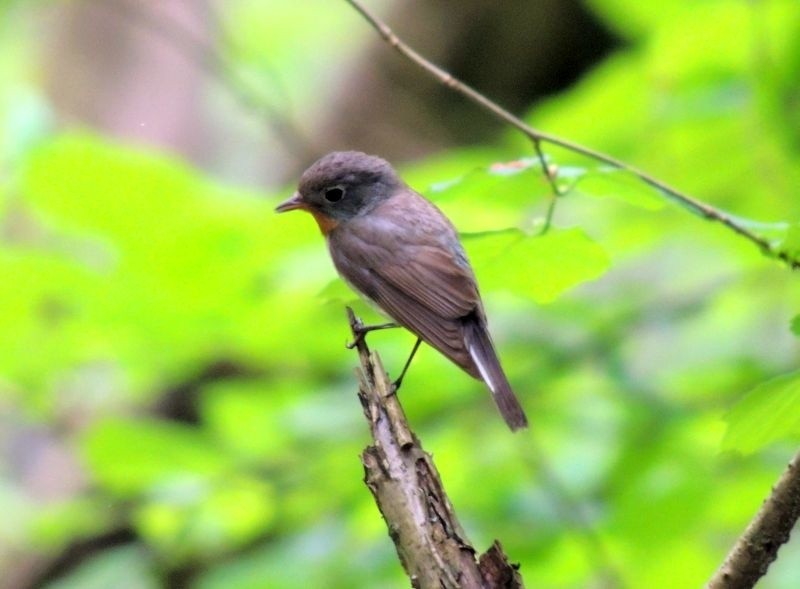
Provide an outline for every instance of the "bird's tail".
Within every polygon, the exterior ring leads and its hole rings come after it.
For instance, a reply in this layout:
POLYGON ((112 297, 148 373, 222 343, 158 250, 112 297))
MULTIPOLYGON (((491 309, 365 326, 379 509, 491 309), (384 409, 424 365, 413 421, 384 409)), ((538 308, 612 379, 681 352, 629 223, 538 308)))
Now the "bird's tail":
POLYGON ((525 414, 503 371, 486 326, 479 319, 465 323, 464 332, 465 343, 470 355, 476 366, 481 377, 490 389, 494 400, 508 426, 514 431, 528 426, 528 422, 525 414))

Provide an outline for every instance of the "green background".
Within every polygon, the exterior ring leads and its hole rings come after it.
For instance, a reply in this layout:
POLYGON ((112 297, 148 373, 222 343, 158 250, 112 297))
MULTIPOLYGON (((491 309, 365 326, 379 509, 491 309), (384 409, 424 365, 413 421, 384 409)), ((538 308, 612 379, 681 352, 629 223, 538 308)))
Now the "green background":
MULTIPOLYGON (((188 585, 202 589, 408 586, 385 528, 363 480, 359 454, 369 440, 358 399, 343 305, 351 301, 368 322, 378 318, 337 280, 318 230, 308 215, 274 215, 273 208, 294 186, 238 183, 160 151, 55 120, 38 80, 42 2, 7 2, 0 4, 0 446, 0 587, 23 562, 49 562, 74 542, 124 529, 123 541, 106 546, 44 583, 51 589, 178 586, 175 571, 190 571, 188 585), (56 495, 35 492, 32 475, 74 482, 56 495), (189 407, 179 420, 163 409, 166 398, 189 407)), ((424 346, 404 383, 401 398, 412 425, 434 460, 471 541, 481 550, 498 538, 531 587, 699 587, 712 575, 793 454, 800 436, 800 286, 796 273, 719 224, 706 222, 630 177, 560 149, 546 148, 563 188, 550 230, 541 233, 550 195, 528 141, 508 129, 490 143, 452 149, 399 165, 405 180, 439 205, 458 226, 476 270, 502 360, 531 420, 531 430, 510 435, 482 386, 424 346)), ((524 117, 537 128, 604 150, 731 214, 789 254, 800 257, 800 10, 797 2, 591 0, 589 7, 625 44, 562 93, 532 106, 524 117)), ((234 65, 257 72, 263 60, 279 73, 301 113, 319 98, 317 72, 371 36, 344 2, 236 2, 223 11, 234 65)), ((788 589, 800 585, 800 543, 787 544, 759 588, 788 589)), ((391 373, 396 373, 414 341, 410 334, 392 331, 369 336, 391 373)))

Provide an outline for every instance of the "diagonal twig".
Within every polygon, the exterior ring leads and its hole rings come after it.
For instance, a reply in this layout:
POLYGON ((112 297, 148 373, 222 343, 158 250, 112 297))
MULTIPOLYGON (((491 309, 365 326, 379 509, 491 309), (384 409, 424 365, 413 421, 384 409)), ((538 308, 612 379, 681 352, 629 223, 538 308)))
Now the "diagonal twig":
POLYGON ((715 573, 709 582, 707 589, 751 589, 766 572, 771 563, 776 559, 779 548, 788 541, 790 534, 800 515, 800 453, 798 453, 788 465, 766 500, 745 531, 738 539, 722 565, 715 573))
POLYGON ((573 142, 535 129, 484 95, 455 77, 420 54, 397 36, 391 28, 358 0, 345 0, 378 32, 382 39, 404 57, 421 68, 444 85, 470 100, 501 121, 515 128, 533 142, 548 182, 554 182, 544 159, 539 144, 543 142, 561 147, 603 163, 615 169, 627 172, 658 191, 664 197, 683 206, 695 214, 707 220, 717 222, 753 243, 767 255, 783 262, 793 269, 800 268, 800 257, 778 248, 766 238, 751 231, 729 214, 682 192, 641 170, 606 154, 573 142))

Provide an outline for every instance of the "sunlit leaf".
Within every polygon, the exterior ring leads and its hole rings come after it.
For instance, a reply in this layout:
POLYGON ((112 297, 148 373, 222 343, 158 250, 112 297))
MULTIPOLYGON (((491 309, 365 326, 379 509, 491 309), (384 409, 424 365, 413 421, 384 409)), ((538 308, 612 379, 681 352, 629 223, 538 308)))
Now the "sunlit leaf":
POLYGON ((411 179, 420 178, 411 184, 436 203, 461 232, 495 231, 518 226, 533 212, 543 213, 541 206, 542 198, 550 194, 550 187, 541 173, 538 160, 529 158, 494 162, 490 159, 473 164, 476 154, 469 153, 469 159, 457 167, 450 160, 440 167, 426 167, 423 173, 409 173, 411 179))
POLYGON ((530 236, 519 230, 513 230, 465 235, 464 244, 477 269, 482 287, 507 290, 541 303, 551 302, 568 290, 584 282, 595 279, 604 274, 609 266, 609 259, 603 248, 587 236, 580 228, 564 229, 552 229, 542 236, 530 236))
POLYGON ((333 44, 340 55, 346 57, 348 50, 354 50, 370 32, 349 16, 348 12, 322 0, 307 0, 303 3, 246 1, 227 4, 220 16, 224 19, 222 37, 228 42, 225 48, 235 59, 234 63, 240 66, 238 73, 247 81, 246 87, 257 89, 256 96, 282 111, 291 108, 299 117, 335 77, 329 61, 318 58, 333 44), (310 10, 317 18, 307 19, 310 10))
POLYGON ((206 501, 200 504, 195 523, 198 529, 198 536, 205 540, 214 536, 218 537, 217 545, 221 547, 231 542, 238 544, 251 539, 264 530, 265 526, 273 519, 276 513, 276 498, 273 488, 265 482, 252 478, 238 477, 224 479, 217 485, 206 501))
POLYGON ((401 174, 408 184, 420 192, 432 197, 438 192, 445 190, 451 185, 458 184, 473 173, 485 171, 492 163, 515 158, 517 152, 509 152, 490 145, 478 145, 445 151, 440 154, 417 161, 411 166, 401 166, 401 174))
POLYGON ((752 453, 776 441, 800 436, 800 371, 776 377, 757 386, 735 405, 727 415, 728 427, 721 446, 726 450, 735 450, 745 454, 752 453))
POLYGON ((605 170, 589 171, 577 178, 576 190, 579 194, 588 196, 613 198, 647 210, 658 210, 663 208, 666 202, 665 198, 652 187, 632 174, 626 171, 609 168, 605 170))
MULTIPOLYGON (((174 159, 125 147, 90 136, 66 135, 38 148, 30 155, 22 180, 22 201, 48 238, 43 252, 37 251, 42 269, 20 267, 11 274, 21 278, 4 282, 0 289, 0 301, 8 308, 4 291, 26 311, 0 318, 15 323, 32 320, 41 295, 60 303, 69 292, 68 308, 83 322, 73 327, 77 336, 90 341, 56 345, 64 359, 30 354, 24 331, 8 328, 9 352, 3 354, 0 363, 17 355, 25 361, 14 366, 26 380, 44 379, 82 355, 114 362, 135 391, 156 389, 153 383, 179 377, 189 367, 215 356, 272 358, 268 347, 282 348, 281 361, 302 358, 324 343, 322 330, 304 346, 283 347, 279 333, 298 334, 299 320, 318 325, 318 304, 313 295, 329 281, 333 271, 310 217, 274 214, 272 204, 247 192, 215 184, 174 159), (48 268, 68 265, 76 273, 89 275, 88 285, 73 295, 66 279, 48 268), (27 283, 38 284, 44 295, 25 291, 27 283), (275 313, 276 308, 298 311, 307 305, 311 312, 275 313), (57 298, 47 294, 59 285, 57 298), (313 240, 313 247, 298 246, 313 240)), ((35 333, 45 341, 36 347, 45 350, 48 342, 58 342, 51 326, 44 325, 35 333)), ((322 364, 333 356, 323 353, 318 359, 322 364)))
POLYGON ((591 0, 590 4, 601 18, 617 31, 628 36, 637 37, 658 27, 675 20, 675 16, 686 9, 687 4, 686 0, 667 0, 659 4, 637 2, 630 0, 591 0))

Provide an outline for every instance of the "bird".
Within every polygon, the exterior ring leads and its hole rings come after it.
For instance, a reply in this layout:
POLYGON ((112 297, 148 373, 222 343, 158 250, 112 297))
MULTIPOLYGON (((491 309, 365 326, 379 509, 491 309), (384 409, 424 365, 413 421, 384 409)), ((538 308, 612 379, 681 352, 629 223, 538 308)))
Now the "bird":
MULTIPOLYGON (((433 347, 471 376, 486 383, 502 416, 512 431, 527 427, 527 418, 502 368, 488 328, 487 319, 475 275, 454 226, 438 207, 407 185, 386 159, 356 151, 336 151, 323 156, 302 173, 296 193, 275 208, 278 213, 302 209, 313 216, 326 241, 335 268, 344 281, 391 319, 417 336, 417 342, 396 386, 402 378, 421 340, 433 347)), ((395 326, 387 323, 373 328, 395 326)))

